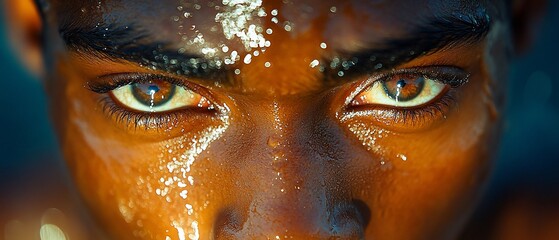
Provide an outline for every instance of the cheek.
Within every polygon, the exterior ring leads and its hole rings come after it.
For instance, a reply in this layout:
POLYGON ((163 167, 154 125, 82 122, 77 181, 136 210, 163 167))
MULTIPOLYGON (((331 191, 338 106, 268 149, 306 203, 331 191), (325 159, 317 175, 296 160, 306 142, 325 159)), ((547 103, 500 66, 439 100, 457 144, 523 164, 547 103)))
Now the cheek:
POLYGON ((480 188, 486 177, 491 164, 490 160, 497 144, 500 121, 493 117, 492 110, 485 101, 480 101, 486 92, 477 90, 482 88, 484 76, 472 76, 472 81, 462 87, 459 102, 447 115, 444 121, 430 129, 419 132, 399 133, 387 131, 362 122, 348 122, 348 128, 369 151, 373 156, 369 164, 380 170, 369 174, 367 183, 369 191, 365 192, 363 197, 373 209, 379 209, 372 216, 370 227, 367 231, 370 236, 391 236, 396 239, 412 239, 412 236, 422 236, 426 239, 439 239, 451 236, 461 226, 476 202, 480 188))
POLYGON ((211 165, 210 156, 200 156, 207 146, 219 133, 220 129, 208 129, 199 133, 189 134, 173 139, 160 142, 143 143, 102 131, 102 127, 76 117, 68 125, 68 133, 64 144, 65 154, 80 190, 88 203, 107 226, 105 227, 122 238, 130 237, 131 232, 134 236, 149 236, 163 239, 167 236, 187 236, 191 234, 198 235, 202 230, 198 226, 212 226, 204 216, 214 216, 212 206, 220 200, 213 196, 215 187, 208 183, 214 176, 206 176, 207 169, 217 168, 211 165))
POLYGON ((211 166, 217 161, 209 161, 214 158, 207 154, 206 150, 210 144, 221 136, 228 126, 226 122, 199 127, 170 138, 164 134, 150 137, 140 136, 122 127, 102 112, 96 97, 83 88, 79 76, 64 71, 62 79, 67 79, 66 88, 53 102, 55 113, 58 131, 66 160, 82 196, 105 229, 118 239, 127 239, 133 237, 146 237, 152 239, 164 239, 168 236, 178 236, 187 239, 189 235, 194 237, 211 230, 201 228, 211 226, 213 220, 205 216, 216 216, 214 207, 219 201, 217 187, 211 185, 215 178, 221 177, 219 172, 212 172, 212 176, 208 176, 207 169, 216 169, 220 166, 211 166))

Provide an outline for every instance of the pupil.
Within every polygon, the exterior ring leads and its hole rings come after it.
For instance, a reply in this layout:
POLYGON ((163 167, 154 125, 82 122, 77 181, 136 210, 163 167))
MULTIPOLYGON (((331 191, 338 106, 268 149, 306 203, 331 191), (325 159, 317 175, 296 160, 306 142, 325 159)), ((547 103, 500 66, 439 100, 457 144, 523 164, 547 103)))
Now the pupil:
POLYGON ((402 102, 413 100, 415 98, 421 93, 425 84, 425 78, 416 76, 411 76, 403 77, 399 76, 396 78, 390 79, 382 83, 386 94, 391 98, 397 101, 402 102))
POLYGON ((175 91, 175 85, 169 83, 164 81, 155 81, 148 83, 136 83, 132 85, 132 93, 135 99, 139 102, 147 106, 152 107, 156 107, 164 104, 169 101, 172 97, 175 91))
POLYGON ((148 88, 150 95, 152 95, 156 93, 160 90, 159 87, 154 85, 150 85, 148 88))
POLYGON ((397 84, 397 87, 400 88, 404 88, 407 84, 405 80, 404 79, 400 79, 397 84))

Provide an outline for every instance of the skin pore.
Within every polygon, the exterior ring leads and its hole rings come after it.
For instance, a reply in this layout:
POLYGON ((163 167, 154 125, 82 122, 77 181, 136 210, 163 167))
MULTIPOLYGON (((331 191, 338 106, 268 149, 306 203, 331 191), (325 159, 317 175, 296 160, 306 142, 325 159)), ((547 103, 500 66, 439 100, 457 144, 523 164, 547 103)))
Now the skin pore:
POLYGON ((55 126, 67 165, 84 201, 107 236, 116 239, 455 239, 462 229, 480 194, 488 173, 499 135, 508 61, 513 47, 505 1, 481 1, 406 0, 398 1, 260 1, 256 0, 216 1, 145 0, 127 1, 52 1, 43 4, 45 81, 55 126))

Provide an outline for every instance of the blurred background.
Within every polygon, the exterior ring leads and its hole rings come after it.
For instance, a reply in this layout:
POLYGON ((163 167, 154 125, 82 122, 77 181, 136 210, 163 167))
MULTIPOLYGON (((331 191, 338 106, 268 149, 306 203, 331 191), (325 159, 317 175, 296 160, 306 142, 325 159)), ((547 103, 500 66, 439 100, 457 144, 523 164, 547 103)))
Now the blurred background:
MULTIPOLYGON (((484 219, 477 224, 484 224, 489 222, 486 210, 491 209, 493 213, 508 206, 503 204, 505 199, 527 197, 538 202, 543 206, 552 205, 559 209, 559 140, 559 27, 559 1, 551 0, 539 38, 529 53, 516 60, 511 68, 507 109, 504 113, 506 120, 502 144, 499 152, 497 164, 483 205, 478 216, 484 219)), ((46 108, 47 104, 41 83, 25 70, 9 47, 3 24, 0 28, 0 103, 4 105, 0 110, 0 190, 26 177, 26 169, 47 169, 46 164, 57 164, 60 156, 50 123, 46 108)), ((3 201, 2 192, 0 196, 0 204, 10 204, 3 201)), ((496 212, 492 217, 498 217, 496 212)))

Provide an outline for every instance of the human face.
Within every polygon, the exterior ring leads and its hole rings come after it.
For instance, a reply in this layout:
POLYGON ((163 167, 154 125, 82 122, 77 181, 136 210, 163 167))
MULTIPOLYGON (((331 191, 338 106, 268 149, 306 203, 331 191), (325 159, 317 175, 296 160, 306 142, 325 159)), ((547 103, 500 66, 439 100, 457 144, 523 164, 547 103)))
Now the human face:
POLYGON ((500 3, 438 0, 411 1, 249 1, 108 0, 104 1, 52 1, 44 8, 48 70, 47 88, 52 99, 51 107, 65 158, 84 199, 107 233, 117 239, 284 239, 442 239, 455 237, 474 205, 488 171, 501 124, 499 116, 506 72, 509 32, 500 3))

